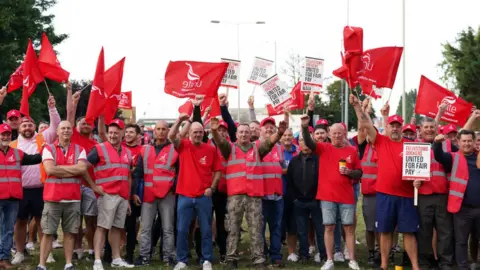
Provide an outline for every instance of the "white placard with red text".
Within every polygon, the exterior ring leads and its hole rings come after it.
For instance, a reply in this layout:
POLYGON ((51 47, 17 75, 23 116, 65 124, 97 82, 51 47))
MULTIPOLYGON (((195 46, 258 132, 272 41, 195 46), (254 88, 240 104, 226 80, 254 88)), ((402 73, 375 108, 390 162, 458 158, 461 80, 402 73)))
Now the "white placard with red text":
POLYGON ((411 180, 430 181, 431 173, 430 169, 431 163, 431 144, 427 143, 411 142, 405 142, 403 146, 402 180, 411 180))
POLYGON ((322 87, 323 83, 324 75, 323 77, 324 69, 324 60, 322 59, 310 57, 305 57, 305 61, 304 72, 302 77, 302 81, 304 85, 311 85, 315 86, 322 87))
POLYGON ((308 93, 313 92, 315 94, 320 94, 323 89, 321 86, 312 85, 308 84, 305 84, 303 81, 301 84, 301 92, 302 92, 306 94, 310 94, 308 93))
POLYGON ((277 73, 263 82, 261 84, 266 96, 269 100, 272 105, 275 109, 283 105, 287 101, 291 100, 291 96, 288 90, 288 87, 286 83, 282 81, 278 78, 277 73))
POLYGON ((274 62, 270 60, 258 57, 255 57, 253 66, 249 78, 247 82, 252 84, 259 85, 270 77, 270 75, 272 72, 273 68, 273 64, 274 62))
POLYGON ((221 62, 229 63, 226 73, 225 73, 221 83, 221 86, 225 87, 234 88, 238 88, 239 84, 240 64, 242 63, 240 61, 231 59, 221 58, 221 62))

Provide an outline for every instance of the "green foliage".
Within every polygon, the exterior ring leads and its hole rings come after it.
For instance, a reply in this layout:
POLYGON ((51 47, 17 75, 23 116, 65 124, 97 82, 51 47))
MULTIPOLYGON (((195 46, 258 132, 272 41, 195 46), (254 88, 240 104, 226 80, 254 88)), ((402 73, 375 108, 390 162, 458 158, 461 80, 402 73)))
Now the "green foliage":
MULTIPOLYGON (((405 123, 410 123, 410 120, 414 112, 418 92, 417 89, 412 89, 412 90, 405 93, 406 105, 406 113, 405 118, 407 119, 404 119, 405 123)), ((402 116, 402 107, 403 97, 401 97, 398 104, 396 112, 396 114, 402 116)), ((420 115, 415 114, 415 117, 417 122, 421 119, 420 115)))
MULTIPOLYGON (((54 15, 45 13, 56 4, 56 0, 1 0, 0 6, 0 84, 5 85, 11 75, 23 60, 29 38, 31 39, 36 49, 40 46, 42 32, 45 32, 53 46, 58 45, 68 37, 64 34, 55 34, 55 30, 52 23, 54 15)), ((47 106, 48 94, 45 84, 41 83, 37 87, 35 91, 29 99, 30 109, 31 116, 37 121, 49 119, 47 106)), ((66 92, 65 88, 61 84, 47 80, 48 85, 57 102, 57 108, 62 118, 65 118, 66 92)), ((21 93, 21 89, 8 94, 2 106, 4 112, 13 109, 18 109, 20 105, 21 93)))

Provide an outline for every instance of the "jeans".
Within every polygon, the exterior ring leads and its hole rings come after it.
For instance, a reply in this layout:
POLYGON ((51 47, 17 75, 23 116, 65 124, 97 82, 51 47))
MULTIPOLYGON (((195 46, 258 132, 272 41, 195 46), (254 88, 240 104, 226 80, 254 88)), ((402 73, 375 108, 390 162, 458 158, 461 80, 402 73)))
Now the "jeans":
POLYGON ((308 234, 308 225, 309 217, 311 214, 313 223, 315 229, 317 246, 319 252, 321 257, 326 255, 326 251, 324 243, 324 228, 321 209, 319 203, 319 201, 315 200, 308 201, 300 200, 295 200, 294 202, 295 210, 294 210, 297 227, 297 233, 300 244, 299 251, 300 256, 304 258, 309 258, 308 247, 309 249, 308 234))
POLYGON ((212 222, 212 198, 204 196, 192 198, 181 195, 179 195, 177 205, 177 244, 176 248, 177 258, 177 262, 182 262, 186 264, 188 263, 188 254, 189 250, 188 241, 189 230, 195 211, 200 226, 202 241, 202 256, 200 260, 201 265, 205 261, 212 262, 213 256, 212 230, 211 226, 212 222))
POLYGON ((14 226, 17 216, 19 205, 19 200, 0 200, 0 235, 1 239, 0 244, 0 260, 9 260, 12 246, 13 242, 13 236, 14 226))
POLYGON ((281 239, 282 219, 284 204, 284 199, 278 200, 262 200, 262 211, 264 218, 263 232, 264 240, 265 238, 266 225, 268 224, 270 235, 270 248, 268 249, 265 241, 265 252, 269 251, 270 258, 273 263, 277 260, 282 260, 281 247, 281 239))

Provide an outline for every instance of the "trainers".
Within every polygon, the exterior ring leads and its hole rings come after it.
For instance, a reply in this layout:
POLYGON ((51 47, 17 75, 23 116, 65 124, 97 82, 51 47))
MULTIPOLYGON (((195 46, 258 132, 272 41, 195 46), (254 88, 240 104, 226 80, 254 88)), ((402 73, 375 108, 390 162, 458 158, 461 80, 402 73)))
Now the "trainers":
POLYGON ((52 247, 54 249, 62 248, 64 246, 57 241, 59 240, 55 240, 54 242, 53 240, 52 247))
POLYGON ((14 265, 21 264, 25 259, 25 257, 23 253, 17 252, 16 252, 14 257, 11 262, 14 265))
POLYGON ((361 244, 356 238, 355 243, 357 245, 361 244))
POLYGON ((338 262, 343 262, 345 261, 344 254, 343 254, 340 252, 335 252, 333 261, 338 262))
POLYGON ((134 265, 130 264, 129 264, 122 259, 120 258, 116 259, 114 259, 111 264, 111 267, 116 268, 134 268, 134 265))
POLYGON ((334 262, 331 260, 327 260, 321 268, 321 270, 330 270, 334 268, 334 262))
POLYGON ((345 247, 344 252, 344 259, 346 260, 350 260, 349 253, 347 247, 345 247))
POLYGON ((375 264, 375 253, 374 251, 370 251, 369 254, 367 264, 370 266, 374 266, 375 264))
POLYGON ((97 261, 99 262, 94 262, 93 269, 94 270, 104 270, 103 266, 101 262, 102 261, 97 261))
POLYGON ((140 256, 141 257, 138 257, 135 261, 134 265, 137 266, 146 266, 150 264, 150 262, 149 258, 140 256))
POLYGON ((75 266, 73 264, 69 264, 71 265, 67 267, 65 265, 64 270, 75 270, 75 266))
POLYGON ((48 257, 47 258, 46 263, 55 263, 56 262, 54 258, 53 257, 52 253, 49 253, 48 257))
POLYGON ((35 246, 33 242, 28 242, 25 247, 26 249, 31 251, 35 250, 35 246))
POLYGON ((186 264, 182 262, 179 262, 175 265, 174 270, 179 270, 188 268, 187 267, 187 265, 186 264))
POLYGON ((293 262, 297 262, 298 260, 298 256, 294 253, 293 253, 289 255, 287 259, 289 261, 293 262))
POLYGON ((321 258, 320 253, 316 253, 314 257, 314 262, 319 263, 321 263, 321 258))
POLYGON ((226 257, 226 255, 220 255, 220 262, 219 260, 220 264, 225 265, 227 264, 226 257))
POLYGON ((360 268, 357 262, 353 260, 350 260, 348 265, 349 267, 349 269, 356 270, 360 270, 360 268))
POLYGON ((209 261, 205 261, 202 266, 202 270, 212 270, 212 265, 209 261))
POLYGON ((312 255, 314 254, 315 250, 315 246, 310 246, 309 249, 309 254, 312 255))

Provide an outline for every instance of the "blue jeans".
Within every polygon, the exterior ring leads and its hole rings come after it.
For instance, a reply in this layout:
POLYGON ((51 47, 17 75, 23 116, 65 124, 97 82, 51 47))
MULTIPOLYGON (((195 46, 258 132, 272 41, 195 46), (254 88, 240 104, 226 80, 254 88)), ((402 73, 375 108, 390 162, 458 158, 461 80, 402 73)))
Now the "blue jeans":
POLYGON ((317 246, 321 257, 326 255, 326 251, 324 243, 324 228, 321 209, 319 204, 321 203, 316 200, 307 201, 299 200, 294 201, 295 208, 294 212, 297 226, 297 233, 300 244, 299 251, 300 256, 304 258, 309 258, 308 247, 309 249, 308 234, 308 225, 309 217, 311 214, 313 223, 315 229, 317 246))
POLYGON ((0 235, 1 239, 0 244, 0 260, 9 260, 12 246, 13 242, 13 236, 14 226, 17 216, 19 205, 19 201, 15 200, 0 200, 0 235))
POLYGON ((186 264, 188 263, 188 255, 189 249, 188 240, 189 230, 195 212, 198 218, 202 238, 201 245, 201 257, 200 262, 202 265, 204 261, 212 262, 213 258, 212 230, 211 226, 212 222, 212 198, 204 196, 192 198, 181 195, 179 194, 177 204, 177 242, 176 246, 177 262, 182 262, 186 264))
POLYGON ((265 236, 266 226, 268 223, 270 235, 270 248, 267 247, 266 240, 265 243, 265 253, 269 253, 271 261, 274 263, 277 260, 282 260, 281 247, 281 239, 282 219, 284 204, 284 199, 276 200, 262 200, 262 213, 264 218, 263 235, 265 240, 265 236))

